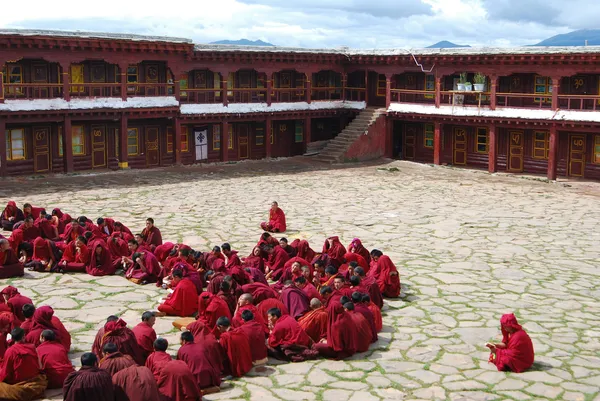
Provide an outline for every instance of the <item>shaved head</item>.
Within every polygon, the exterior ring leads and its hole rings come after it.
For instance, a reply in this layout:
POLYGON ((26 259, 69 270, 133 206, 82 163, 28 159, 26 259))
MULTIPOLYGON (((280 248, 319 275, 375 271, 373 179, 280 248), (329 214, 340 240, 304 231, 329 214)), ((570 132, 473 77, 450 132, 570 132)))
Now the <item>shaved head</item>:
POLYGON ((252 295, 248 293, 245 293, 240 296, 239 300, 242 301, 249 303, 253 303, 254 301, 253 297, 252 295))
POLYGON ((317 298, 313 298, 310 302, 310 306, 312 310, 322 307, 322 305, 321 301, 317 298))

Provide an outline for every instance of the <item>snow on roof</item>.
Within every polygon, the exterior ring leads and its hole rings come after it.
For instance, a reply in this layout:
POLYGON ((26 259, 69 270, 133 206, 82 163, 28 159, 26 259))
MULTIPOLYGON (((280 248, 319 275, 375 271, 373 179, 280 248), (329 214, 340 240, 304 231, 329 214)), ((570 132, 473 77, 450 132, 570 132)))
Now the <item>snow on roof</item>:
POLYGON ((193 43, 192 39, 174 37, 150 36, 131 34, 106 33, 100 32, 73 31, 51 30, 20 29, 0 29, 0 35, 11 36, 42 36, 57 37, 80 38, 108 39, 115 40, 141 41, 152 42, 185 43, 193 43))
POLYGON ((221 104, 182 104, 180 110, 181 114, 235 114, 262 113, 292 111, 326 110, 337 109, 348 109, 361 110, 366 108, 366 102, 340 101, 316 101, 309 103, 304 102, 282 103, 273 103, 270 107, 265 103, 236 104, 238 103, 229 104, 227 108, 221 104))
POLYGON ((403 114, 418 114, 447 116, 468 117, 481 117, 502 118, 557 121, 592 122, 600 122, 600 112, 584 111, 560 110, 556 111, 550 110, 511 108, 499 108, 492 110, 487 107, 480 108, 476 107, 454 106, 444 105, 437 108, 433 105, 412 104, 402 103, 392 103, 387 111, 403 114))
POLYGON ((5 103, 0 103, 0 112, 5 111, 17 112, 32 111, 67 110, 107 109, 146 108, 178 107, 179 103, 172 95, 165 97, 131 97, 124 101, 118 98, 75 98, 68 102, 61 98, 53 99, 19 100, 5 100, 5 103))

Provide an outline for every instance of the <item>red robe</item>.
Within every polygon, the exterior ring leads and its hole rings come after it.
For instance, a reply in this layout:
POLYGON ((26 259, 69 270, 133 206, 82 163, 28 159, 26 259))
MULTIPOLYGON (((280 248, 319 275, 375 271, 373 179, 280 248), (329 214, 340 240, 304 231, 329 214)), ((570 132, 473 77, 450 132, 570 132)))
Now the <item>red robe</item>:
POLYGON ((285 214, 282 209, 278 207, 276 210, 270 209, 269 212, 269 220, 267 224, 263 223, 262 222, 261 226, 265 231, 278 232, 286 232, 286 219, 285 214))
POLYGON ((344 246, 340 243, 339 237, 334 236, 325 240, 322 251, 323 254, 327 254, 330 258, 332 263, 337 267, 341 266, 344 262, 344 255, 346 254, 346 250, 344 246), (330 246, 329 242, 330 238, 332 240, 332 244, 330 246))
POLYGON ((257 305, 257 309, 263 320, 263 321, 268 322, 268 310, 273 308, 277 308, 281 310, 282 315, 289 315, 289 311, 288 311, 286 306, 277 298, 270 298, 261 302, 257 305))
POLYGON ((6 351, 3 363, 0 369, 0 382, 4 382, 10 384, 14 384, 29 380, 39 375, 40 373, 40 367, 37 354, 35 348, 32 344, 20 343, 15 343, 6 351))
POLYGON ((138 344, 134 333, 127 327, 127 323, 120 318, 118 321, 108 322, 104 325, 104 334, 99 345, 100 351, 105 344, 110 342, 115 344, 118 348, 120 352, 126 355, 130 355, 137 364, 143 365, 145 362, 145 358, 143 350, 138 344))
POLYGON ((322 298, 319 292, 312 283, 307 283, 303 289, 302 287, 302 291, 308 296, 309 300, 311 300, 315 298, 321 301, 322 301, 322 298))
POLYGON ((503 338, 502 342, 506 345, 506 348, 496 350, 496 354, 490 354, 490 362, 494 363, 499 371, 511 371, 517 373, 523 372, 531 367, 534 361, 534 350, 532 342, 529 336, 518 323, 514 314, 504 314, 501 319, 501 325, 510 327, 517 331, 512 333, 502 330, 503 338))
POLYGON ((203 292, 198 299, 198 313, 197 320, 202 321, 214 333, 216 329, 216 323, 219 317, 224 316, 231 319, 231 313, 226 302, 214 295, 208 292, 203 292))
POLYGON ((56 341, 45 341, 37 347, 36 351, 40 361, 41 368, 47 376, 48 382, 48 388, 53 389, 62 388, 67 377, 74 369, 66 351, 62 345, 56 341))
POLYGON ((369 265, 366 261, 360 254, 348 252, 344 256, 345 261, 346 259, 346 263, 355 262, 359 265, 358 266, 362 268, 367 272, 369 271, 369 265))
POLYGON ((137 282, 141 282, 145 281, 150 282, 156 282, 160 273, 161 269, 157 259, 152 253, 146 251, 142 251, 144 252, 142 256, 144 266, 146 271, 142 270, 140 265, 137 263, 132 264, 129 268, 126 273, 126 277, 130 279, 136 280, 137 282))
MULTIPOLYGON (((310 262, 315 258, 316 254, 309 245, 308 241, 296 239, 289 245, 296 249, 296 257, 301 258, 310 262)), ((310 263, 309 266, 313 266, 310 263)))
POLYGON ((175 244, 171 242, 166 242, 162 244, 155 247, 154 254, 159 262, 164 265, 171 252, 176 245, 177 244, 175 244))
POLYGON ((144 366, 133 366, 122 370, 112 376, 115 392, 115 401, 160 401, 160 397, 156 381, 151 371, 144 366))
POLYGON ((221 385, 222 356, 218 357, 207 348, 205 343, 189 343, 182 345, 177 354, 177 359, 185 362, 193 374, 200 389, 202 389, 221 385))
POLYGON ((83 272, 85 271, 90 259, 90 251, 88 247, 84 244, 80 247, 78 253, 75 241, 71 241, 66 247, 63 253, 62 260, 58 263, 64 271, 73 272, 83 272), (66 267, 62 262, 67 262, 66 267))
POLYGON ((361 277, 361 284, 368 289, 368 292, 372 302, 380 309, 383 307, 383 298, 378 284, 376 280, 372 277, 366 276, 368 277, 361 277))
POLYGON ((365 273, 368 273, 369 265, 371 261, 370 253, 363 245, 360 239, 354 238, 352 242, 348 245, 348 251, 360 255, 364 259, 367 265, 363 266, 359 264, 361 267, 365 268, 365 273))
POLYGON ((372 260, 372 268, 370 272, 370 275, 375 278, 379 286, 381 292, 385 297, 395 298, 399 296, 401 287, 398 270, 397 272, 396 267, 388 256, 382 255, 376 262, 372 260))
POLYGON ((381 310, 372 302, 371 301, 368 305, 369 310, 371 311, 374 317, 375 326, 378 333, 382 331, 383 326, 381 310))
POLYGON ((149 249, 153 252, 155 248, 163 243, 161 233, 159 229, 155 226, 154 226, 149 230, 145 227, 141 234, 144 239, 145 243, 149 249))
POLYGON ((333 304, 331 308, 328 308, 329 314, 329 320, 327 330, 327 346, 339 355, 345 357, 350 356, 357 352, 358 344, 357 332, 352 319, 350 316, 338 302, 333 304))
POLYGON ((144 357, 147 358, 150 354, 154 352, 153 344, 157 337, 156 333, 154 329, 144 322, 141 322, 131 330, 133 333, 139 346, 143 351, 144 357))
POLYGON ((145 366, 150 369, 154 376, 157 382, 158 382, 162 371, 168 362, 172 361, 172 356, 163 351, 154 351, 146 360, 145 366))
POLYGON ((275 348, 283 345, 287 346, 294 345, 298 345, 306 347, 310 347, 312 344, 312 340, 300 326, 297 321, 288 315, 282 315, 277 321, 269 336, 268 343, 270 347, 275 348))
POLYGON ((372 333, 371 328, 369 324, 364 316, 358 312, 354 311, 349 311, 348 313, 353 323, 353 329, 356 333, 357 337, 357 343, 356 352, 367 352, 372 341, 372 333))
POLYGON ((89 367, 85 366, 78 371, 70 373, 65 381, 63 389, 64 401, 114 401, 115 399, 111 375, 107 372, 96 367, 89 367))
POLYGON ((196 286, 192 281, 184 277, 177 285, 173 293, 169 295, 165 302, 158 307, 159 311, 171 316, 179 316, 183 317, 192 316, 198 309, 198 294, 196 286))
POLYGON ((243 319, 242 319, 241 315, 243 311, 248 310, 252 312, 256 321, 264 328, 265 334, 269 334, 269 330, 266 321, 261 314, 257 308, 257 307, 251 304, 248 304, 241 307, 238 307, 237 311, 231 322, 233 327, 238 328, 236 327, 241 327, 244 323, 243 319))
POLYGON ((111 376, 120 371, 129 367, 137 365, 133 359, 129 355, 125 355, 120 352, 118 352, 105 356, 99 363, 99 367, 104 370, 105 370, 111 374, 111 376))
POLYGON ((219 341, 229 362, 230 373, 235 377, 241 377, 251 370, 253 366, 252 362, 253 360, 248 337, 239 329, 233 329, 223 333, 221 333, 219 341))
POLYGON ((87 274, 94 276, 114 275, 116 271, 116 267, 113 262, 113 258, 107 245, 102 240, 98 240, 91 243, 89 248, 91 253, 90 258, 90 263, 86 268, 87 274), (100 254, 96 254, 96 250, 99 246, 102 250, 100 254))
POLYGON ((238 329, 247 337, 251 352, 252 356, 252 361, 257 361, 264 360, 267 356, 267 349, 265 341, 265 334, 263 328, 260 323, 255 320, 251 320, 246 322, 238 329))
POLYGON ((202 396, 197 383, 196 378, 186 363, 182 361, 176 360, 167 363, 161 371, 157 383, 161 395, 168 401, 201 401, 202 396))
POLYGON ((277 298, 278 294, 270 287, 264 284, 254 282, 256 283, 246 284, 242 288, 243 293, 248 293, 252 295, 254 300, 255 304, 259 304, 266 299, 273 298, 277 298))
POLYGON ((33 304, 32 300, 29 298, 20 294, 16 287, 10 286, 6 286, 0 293, 0 297, 3 295, 7 295, 8 297, 7 303, 14 315, 21 321, 25 321, 25 316, 23 315, 22 308, 26 304, 33 304))
POLYGON ((20 277, 24 275, 24 266, 19 260, 14 251, 10 247, 5 251, 0 251, 0 279, 5 279, 13 277, 20 277))
POLYGON ((316 343, 320 342, 320 340, 326 338, 327 333, 328 315, 327 311, 324 307, 320 307, 320 308, 312 310, 301 317, 298 321, 300 326, 307 334, 316 343))
POLYGON ((286 253, 284 249, 279 246, 273 247, 273 253, 270 254, 267 263, 271 271, 273 271, 272 277, 274 280, 279 278, 279 277, 283 272, 284 267, 289 258, 288 254, 286 253))
POLYGON ((71 344, 71 336, 58 317, 54 316, 54 310, 49 306, 43 306, 36 309, 32 318, 33 324, 31 329, 25 338, 25 342, 33 344, 37 347, 40 345, 40 336, 43 330, 50 330, 54 331, 57 341, 61 343, 67 352, 69 352, 71 344))
POLYGON ((286 307, 293 318, 297 319, 305 313, 310 310, 310 301, 308 297, 302 290, 298 288, 293 286, 289 286, 282 291, 280 298, 282 302, 286 307))

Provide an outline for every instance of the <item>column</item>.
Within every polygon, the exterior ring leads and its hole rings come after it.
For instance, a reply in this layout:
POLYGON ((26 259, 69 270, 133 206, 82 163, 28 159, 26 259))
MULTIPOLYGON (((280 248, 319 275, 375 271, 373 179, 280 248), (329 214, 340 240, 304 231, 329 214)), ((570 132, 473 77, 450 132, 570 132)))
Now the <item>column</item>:
POLYGON ((63 93, 63 97, 65 101, 70 101, 70 73, 69 75, 70 64, 65 64, 61 63, 62 75, 63 93))
POLYGON ((174 80, 174 95, 177 101, 180 101, 181 97, 180 84, 179 80, 174 80))
POLYGON ((228 161, 228 153, 229 131, 229 124, 227 121, 223 121, 222 125, 221 140, 221 161, 226 162, 228 161))
POLYGON ((549 153, 547 175, 548 180, 557 180, 558 151, 559 139, 558 133, 556 125, 552 125, 550 129, 549 148, 549 153))
POLYGON ((366 70, 365 73, 365 102, 368 106, 368 70, 366 70))
POLYGON ((384 118, 385 140, 385 144, 384 155, 387 158, 393 158, 393 130, 394 122, 389 115, 385 115, 384 118))
POLYGON ((441 87, 443 79, 443 76, 437 76, 436 74, 435 81, 435 108, 439 108, 441 104, 441 87))
POLYGON ((342 73, 341 75, 342 81, 342 96, 341 100, 347 100, 346 97, 347 78, 347 74, 346 73, 342 73))
POLYGON ((220 72, 221 78, 221 85, 222 97, 223 105, 228 108, 228 104, 227 85, 229 72, 220 72))
POLYGON ((434 125, 434 164, 436 165, 440 165, 441 163, 441 141, 442 143, 441 136, 441 123, 439 122, 435 122, 434 125))
POLYGON ((4 61, 0 61, 0 103, 4 103, 4 77, 2 72, 4 69, 5 63, 4 61))
POLYGON ((63 148, 64 162, 64 169, 66 173, 70 173, 74 171, 73 153, 72 146, 72 125, 70 116, 66 116, 64 120, 63 134, 63 142, 64 150, 63 148))
POLYGON ((552 77, 552 110, 558 110, 558 98, 560 87, 560 83, 561 77, 552 77))
POLYGON ((128 95, 127 90, 127 69, 129 65, 130 64, 124 63, 126 64, 119 64, 120 74, 120 87, 121 97, 123 101, 127 100, 128 95))
POLYGON ((118 161, 119 159, 118 167, 121 169, 125 169, 129 168, 128 163, 128 140, 127 142, 128 134, 128 118, 125 114, 121 116, 119 135, 120 135, 119 140, 119 150, 118 161))
POLYGON ((311 79, 312 75, 311 73, 305 73, 306 79, 306 101, 309 105, 311 103, 312 87, 311 79))
POLYGON ((497 88, 499 76, 492 75, 490 78, 491 87, 490 90, 490 108, 491 110, 495 110, 497 105, 497 88))
POLYGON ((305 141, 307 145, 311 142, 311 123, 312 119, 310 117, 306 117, 304 123, 304 131, 305 141))
POLYGON ((497 173, 497 134, 495 125, 491 124, 488 129, 489 129, 488 157, 488 169, 489 173, 497 173))
POLYGON ((386 109, 389 109, 391 102, 391 81, 392 75, 386 74, 386 109))
POLYGON ((267 75, 266 85, 267 89, 267 93, 266 98, 267 106, 271 106, 272 102, 272 73, 268 72, 267 75))
POLYGON ((175 124, 174 133, 174 144, 175 160, 175 164, 177 165, 181 165, 182 163, 181 146, 182 143, 181 138, 181 131, 182 133, 181 125, 181 121, 179 117, 175 117, 174 120, 174 126, 175 124))
POLYGON ((6 146, 6 124, 4 119, 0 119, 0 177, 3 177, 7 175, 7 159, 6 155, 7 151, 6 146))
POLYGON ((266 153, 265 157, 267 158, 271 158, 272 151, 271 148, 271 134, 272 136, 271 127, 272 121, 270 116, 267 116, 265 123, 265 147, 266 153))

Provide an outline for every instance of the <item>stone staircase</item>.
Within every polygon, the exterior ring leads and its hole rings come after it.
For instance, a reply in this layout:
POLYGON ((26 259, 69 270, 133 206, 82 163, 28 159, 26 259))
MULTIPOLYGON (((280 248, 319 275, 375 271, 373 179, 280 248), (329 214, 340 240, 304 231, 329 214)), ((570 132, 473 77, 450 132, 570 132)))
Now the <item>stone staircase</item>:
POLYGON ((360 112, 350 124, 324 147, 317 156, 313 157, 313 160, 325 163, 333 163, 340 162, 343 155, 356 140, 362 135, 367 132, 369 128, 380 116, 386 112, 386 108, 374 107, 368 107, 360 112))
POLYGON ((321 141, 317 141, 309 143, 307 146, 306 153, 305 151, 304 156, 314 156, 319 154, 327 145, 330 141, 331 140, 325 140, 321 141))

